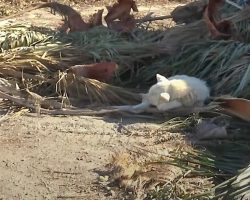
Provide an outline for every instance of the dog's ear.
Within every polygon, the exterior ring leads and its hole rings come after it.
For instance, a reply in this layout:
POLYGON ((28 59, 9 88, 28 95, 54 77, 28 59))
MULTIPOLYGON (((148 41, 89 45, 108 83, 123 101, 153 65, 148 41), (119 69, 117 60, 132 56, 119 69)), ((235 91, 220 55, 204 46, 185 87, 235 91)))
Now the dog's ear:
POLYGON ((170 97, 169 93, 161 93, 160 96, 160 98, 166 102, 169 102, 170 101, 170 97))
POLYGON ((159 74, 156 74, 157 83, 158 82, 168 81, 169 80, 165 77, 159 74))

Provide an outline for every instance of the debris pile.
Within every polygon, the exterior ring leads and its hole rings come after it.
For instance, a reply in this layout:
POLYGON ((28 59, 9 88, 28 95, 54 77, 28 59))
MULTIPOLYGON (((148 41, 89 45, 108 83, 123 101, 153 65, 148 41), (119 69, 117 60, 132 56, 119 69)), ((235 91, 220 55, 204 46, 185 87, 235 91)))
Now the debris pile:
MULTIPOLYGON (((65 22, 61 32, 51 30, 45 31, 32 26, 15 24, 2 26, 0 30, 0 98, 6 100, 1 106, 15 105, 17 109, 26 108, 33 112, 56 115, 101 115, 109 113, 121 113, 125 111, 112 106, 135 105, 142 101, 141 93, 145 93, 155 82, 156 73, 166 77, 183 74, 196 77, 206 81, 211 89, 211 103, 202 107, 195 107, 169 111, 164 113, 160 113, 154 110, 149 112, 151 117, 167 117, 173 124, 173 117, 178 117, 176 127, 189 128, 194 128, 199 136, 202 132, 206 132, 195 145, 203 145, 204 140, 212 140, 211 137, 220 138, 220 145, 212 141, 205 146, 209 151, 224 152, 223 156, 213 156, 202 151, 188 152, 184 149, 172 152, 172 156, 165 164, 178 165, 182 170, 181 178, 177 176, 167 184, 159 177, 155 184, 148 184, 162 189, 150 194, 153 198, 157 198, 160 191, 172 199, 181 197, 186 198, 192 198, 194 194, 188 194, 194 187, 187 188, 183 191, 178 187, 179 192, 167 193, 180 181, 185 181, 195 176, 202 176, 208 179, 212 177, 216 179, 215 183, 220 183, 232 176, 227 182, 236 183, 235 187, 242 188, 249 194, 249 182, 245 181, 240 185, 237 176, 238 170, 244 168, 249 161, 249 134, 250 104, 248 99, 250 95, 250 36, 249 32, 250 22, 250 8, 245 1, 238 2, 215 0, 194 2, 175 9, 170 16, 154 16, 150 14, 138 20, 131 14, 131 10, 138 13, 136 2, 131 0, 120 0, 112 6, 107 6, 108 13, 104 18, 108 26, 103 25, 102 17, 104 10, 100 10, 91 16, 89 21, 84 20, 78 12, 69 6, 53 2, 49 3, 37 4, 28 10, 49 7, 63 16, 65 22), (162 20, 171 18, 177 23, 173 27, 162 29, 156 29, 150 25, 155 20, 162 20), (209 118, 223 119, 226 123, 222 125, 209 118), (221 95, 231 95, 225 98, 221 95), (199 123, 197 118, 204 121, 199 123)), ((238 196, 236 188, 232 187, 226 191, 225 182, 213 188, 212 193, 206 193, 206 197, 216 196, 219 190, 219 196, 231 191, 230 196, 238 196)), ((239 175, 240 178, 250 180, 247 168, 243 177, 239 175)), ((126 180, 132 177, 134 173, 130 173, 126 180)), ((150 174, 145 181, 150 183, 150 174)), ((205 182, 211 187, 210 181, 205 182)), ((147 116, 145 112, 140 115, 147 116)), ((135 177, 141 177, 135 173, 135 177)))

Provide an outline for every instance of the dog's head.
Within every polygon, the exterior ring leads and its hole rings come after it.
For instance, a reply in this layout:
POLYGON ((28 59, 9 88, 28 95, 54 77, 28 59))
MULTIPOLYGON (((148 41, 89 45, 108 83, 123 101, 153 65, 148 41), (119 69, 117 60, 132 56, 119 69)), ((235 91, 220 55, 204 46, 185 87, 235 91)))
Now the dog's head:
POLYGON ((156 106, 162 103, 169 102, 170 100, 170 96, 168 92, 170 84, 170 81, 165 77, 159 74, 156 75, 157 81, 157 83, 150 87, 149 91, 145 97, 143 98, 147 98, 147 99, 151 105, 155 105, 156 106))

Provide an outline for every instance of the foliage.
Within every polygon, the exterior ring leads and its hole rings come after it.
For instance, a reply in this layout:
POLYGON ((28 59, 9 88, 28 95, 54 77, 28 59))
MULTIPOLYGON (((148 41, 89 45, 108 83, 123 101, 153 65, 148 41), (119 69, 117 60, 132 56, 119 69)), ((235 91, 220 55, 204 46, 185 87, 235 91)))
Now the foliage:
MULTIPOLYGON (((135 103, 141 101, 137 91, 145 91, 154 82, 156 73, 168 76, 175 74, 187 74, 199 77, 206 80, 212 89, 213 95, 230 94, 237 96, 250 97, 250 44, 249 19, 250 15, 249 8, 228 13, 228 18, 233 21, 236 31, 231 41, 215 41, 207 38, 207 31, 202 20, 186 25, 180 25, 169 29, 149 31, 145 29, 138 29, 129 34, 123 34, 112 31, 104 27, 96 27, 86 32, 66 34, 42 31, 30 26, 8 25, 1 27, 0 36, 1 53, 0 58, 0 96, 15 99, 15 103, 22 102, 21 106, 26 106, 29 99, 27 96, 33 96, 32 108, 36 108, 37 99, 43 101, 52 99, 61 104, 60 108, 69 106, 82 107, 102 105, 135 103), (103 83, 83 77, 70 77, 67 73, 68 67, 78 64, 86 64, 101 61, 116 61, 120 68, 111 84, 103 83)), ((148 194, 148 198, 163 199, 202 199, 213 198, 236 199, 245 195, 249 195, 249 169, 250 141, 248 132, 249 124, 231 119, 229 129, 230 137, 224 140, 210 141, 200 144, 207 149, 203 151, 199 148, 188 151, 184 150, 171 152, 171 159, 165 159, 157 160, 156 164, 177 166, 182 169, 183 179, 187 178, 200 177, 209 182, 198 193, 199 186, 192 185, 188 188, 177 187, 180 179, 176 179, 170 184, 163 185, 159 184, 157 189, 148 194), (213 177, 213 184, 208 181, 213 177), (212 184, 217 185, 211 190, 212 184)), ((185 131, 196 123, 196 119, 203 116, 189 116, 190 118, 180 118, 168 122, 166 132, 178 128, 185 131)), ((49 105, 45 109, 58 110, 53 106, 49 105)), ((184 181, 183 184, 190 183, 184 181)))

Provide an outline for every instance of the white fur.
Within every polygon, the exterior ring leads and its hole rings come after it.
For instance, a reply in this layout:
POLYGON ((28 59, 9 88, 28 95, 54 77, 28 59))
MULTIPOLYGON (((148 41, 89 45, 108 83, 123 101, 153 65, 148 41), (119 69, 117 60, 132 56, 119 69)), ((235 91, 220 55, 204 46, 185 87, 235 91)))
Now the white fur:
POLYGON ((179 107, 186 106, 203 105, 204 102, 209 96, 210 91, 205 82, 197 78, 185 75, 179 75, 173 76, 167 79, 167 78, 161 75, 157 74, 156 77, 158 82, 150 88, 148 94, 144 97, 144 101, 148 101, 152 105, 156 106, 160 111, 164 111, 179 107))
POLYGON ((138 113, 142 112, 147 110, 151 105, 156 106, 159 111, 165 111, 176 108, 181 107, 189 107, 197 105, 202 106, 204 102, 210 95, 210 91, 206 84, 206 82, 194 77, 189 76, 185 75, 179 75, 173 76, 167 79, 168 78, 158 74, 156 75, 157 83, 151 86, 147 94, 142 94, 142 103, 138 104, 139 105, 121 107, 120 109, 124 111, 126 110, 131 112, 138 113))

